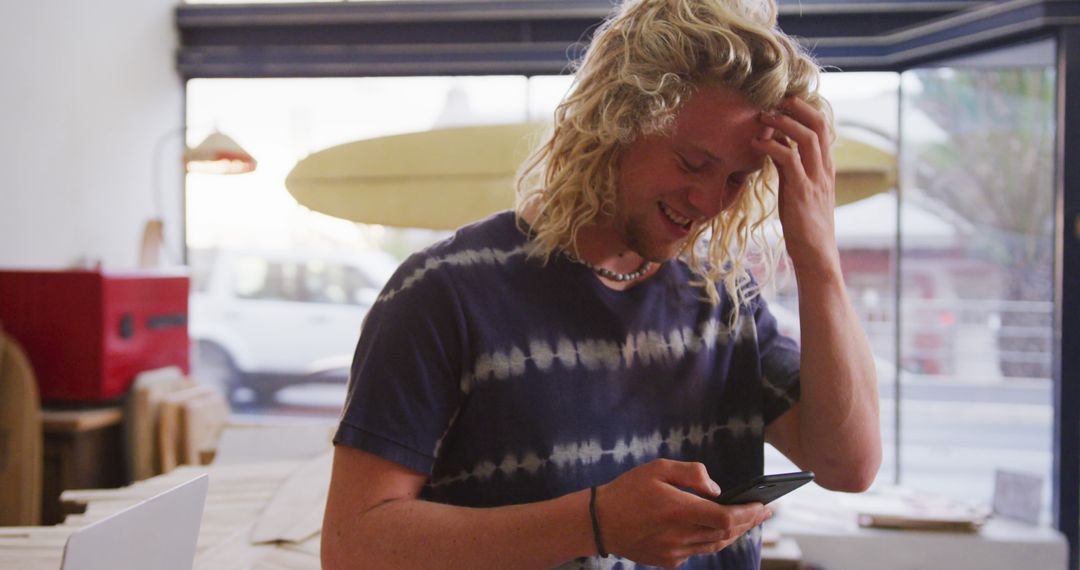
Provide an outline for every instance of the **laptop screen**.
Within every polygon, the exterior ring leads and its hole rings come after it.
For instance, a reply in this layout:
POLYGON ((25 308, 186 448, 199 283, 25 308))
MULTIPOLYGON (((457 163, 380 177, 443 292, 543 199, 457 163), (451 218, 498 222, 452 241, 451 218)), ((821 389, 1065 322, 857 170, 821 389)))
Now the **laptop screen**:
POLYGON ((69 536, 64 549, 62 570, 192 570, 196 547, 208 486, 208 476, 204 474, 78 530, 69 536))

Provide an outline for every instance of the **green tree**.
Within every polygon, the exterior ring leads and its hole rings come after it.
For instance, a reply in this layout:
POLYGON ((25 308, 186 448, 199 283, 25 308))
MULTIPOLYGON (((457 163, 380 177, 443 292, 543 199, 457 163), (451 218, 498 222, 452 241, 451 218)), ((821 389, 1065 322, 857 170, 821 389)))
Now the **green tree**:
MULTIPOLYGON (((929 200, 974 227, 973 253, 998 266, 1004 275, 1002 298, 1008 301, 1047 301, 1053 298, 1054 110, 1055 74, 1051 67, 1021 67, 1017 68, 937 68, 913 72, 921 86, 909 99, 911 106, 922 111, 947 134, 946 140, 913 146, 914 184, 921 191, 913 199, 929 200)), ((1002 311, 998 340, 1000 369, 1005 376, 1049 377, 1051 315, 1015 303, 1016 308, 1002 311)))

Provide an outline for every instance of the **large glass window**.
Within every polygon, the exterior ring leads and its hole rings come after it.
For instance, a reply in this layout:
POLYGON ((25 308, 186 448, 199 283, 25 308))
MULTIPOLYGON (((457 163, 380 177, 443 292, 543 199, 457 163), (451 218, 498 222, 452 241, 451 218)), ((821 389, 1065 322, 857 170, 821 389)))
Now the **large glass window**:
POLYGON ((1052 462, 1052 353, 1054 190, 1054 46, 1048 41, 905 72, 902 79, 902 213, 913 209, 934 215, 933 223, 917 215, 901 215, 900 295, 901 317, 901 482, 954 496, 984 501, 992 495, 996 469, 1030 472, 1044 478, 1044 502, 1049 503, 1052 462))
MULTIPOLYGON (((989 502, 996 468, 1030 471, 1050 482, 1051 456, 1052 150, 1054 77, 1046 45, 1022 56, 1000 54, 903 73, 827 73, 821 87, 833 106, 838 127, 836 229, 846 284, 874 352, 880 389, 885 460, 878 483, 899 483, 976 502, 989 502)), ((285 188, 285 178, 300 159, 323 149, 357 140, 457 126, 506 124, 548 120, 570 78, 509 76, 258 80, 193 79, 188 85, 189 144, 216 128, 232 136, 260 161, 256 172, 239 176, 187 175, 188 243, 194 278, 190 328, 197 341, 197 374, 228 389, 239 413, 311 414, 336 417, 343 403, 348 363, 367 307, 397 261, 446 233, 348 222, 300 207, 285 188)), ((785 333, 798 335, 798 301, 794 278, 781 272, 766 293, 785 333)), ((768 452, 768 471, 791 467, 777 451, 768 452)))

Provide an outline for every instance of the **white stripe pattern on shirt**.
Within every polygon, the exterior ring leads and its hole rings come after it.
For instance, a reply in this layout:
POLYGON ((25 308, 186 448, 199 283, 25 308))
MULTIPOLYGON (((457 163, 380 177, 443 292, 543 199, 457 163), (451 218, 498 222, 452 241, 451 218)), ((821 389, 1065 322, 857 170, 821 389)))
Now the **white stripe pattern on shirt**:
MULTIPOLYGON (((463 374, 460 386, 463 393, 468 393, 474 388, 492 380, 507 380, 525 375, 526 365, 530 360, 542 372, 548 373, 556 364, 568 371, 581 367, 590 372, 605 370, 611 371, 655 364, 667 364, 679 360, 689 353, 694 354, 728 342, 731 333, 725 324, 714 318, 703 322, 696 333, 687 326, 664 333, 660 331, 642 331, 628 334, 621 344, 613 340, 599 339, 583 339, 575 341, 563 336, 553 344, 541 339, 530 339, 526 350, 516 346, 479 355, 470 369, 463 374)), ((740 319, 740 340, 745 337, 746 329, 753 329, 752 323, 748 326, 742 324, 750 319, 740 319)))
MULTIPOLYGON (((764 388, 778 399, 782 400, 789 408, 795 405, 797 401, 791 397, 790 393, 782 387, 778 386, 770 381, 768 377, 762 376, 762 383, 764 388)), ((797 383, 792 385, 797 387, 797 383)))
POLYGON ((597 439, 553 445, 546 458, 533 451, 507 454, 498 464, 492 461, 482 461, 469 470, 450 476, 444 477, 432 483, 432 487, 440 487, 473 479, 487 481, 499 470, 508 479, 521 475, 535 475, 540 468, 550 467, 560 470, 598 463, 604 456, 609 456, 619 464, 631 459, 638 465, 659 456, 662 448, 666 447, 670 454, 678 454, 687 445, 698 447, 712 444, 718 433, 725 433, 736 438, 749 436, 760 437, 765 426, 760 415, 748 418, 732 418, 724 424, 713 424, 706 426, 698 424, 670 428, 665 436, 658 430, 648 434, 618 440, 610 449, 604 449, 597 439))
POLYGON ((523 245, 510 250, 503 250, 488 248, 464 250, 441 257, 432 257, 427 259, 422 266, 403 279, 401 285, 396 288, 384 290, 377 299, 375 303, 388 302, 402 292, 414 287, 420 282, 433 270, 443 266, 464 266, 484 264, 492 265, 505 264, 509 258, 526 254, 526 247, 523 245))

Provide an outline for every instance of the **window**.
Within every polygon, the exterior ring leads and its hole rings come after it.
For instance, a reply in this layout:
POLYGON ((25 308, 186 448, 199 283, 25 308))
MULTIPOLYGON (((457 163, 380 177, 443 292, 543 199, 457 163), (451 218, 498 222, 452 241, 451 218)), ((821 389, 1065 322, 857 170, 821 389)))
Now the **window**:
MULTIPOLYGON (((838 193, 860 197, 836 208, 836 229, 848 291, 872 346, 878 370, 885 458, 878 482, 903 484, 981 503, 990 500, 994 469, 1020 467, 1050 480, 1050 269, 1051 153, 1053 72, 1047 67, 967 67, 949 65, 904 73, 828 73, 821 87, 835 109, 841 154, 857 146, 871 157, 869 165, 839 166, 838 193), (985 217, 998 202, 1019 218, 1007 224, 985 217), (866 167, 876 182, 867 196, 851 190, 866 184, 866 167), (952 104, 966 110, 964 123, 953 122, 952 104), (984 138, 993 144, 964 146, 984 138)), ((255 330, 297 333, 284 347, 268 343, 247 362, 237 355, 234 373, 246 379, 233 395, 238 410, 245 413, 304 413, 336 417, 343 402, 345 373, 363 316, 389 270, 380 270, 446 233, 356 224, 315 213, 295 204, 283 181, 296 162, 314 151, 356 140, 443 127, 546 120, 567 88, 570 78, 502 76, 268 80, 196 79, 188 84, 188 121, 194 138, 215 125, 235 138, 261 161, 256 173, 234 177, 188 176, 189 248, 214 248, 217 260, 250 248, 275 252, 261 264, 250 262, 243 290, 260 299, 262 285, 279 298, 304 299, 303 307, 255 330), (264 391, 257 381, 274 376, 273 389, 264 391)), ((798 300, 792 277, 781 273, 766 294, 785 332, 798 333, 798 300)), ((769 472, 792 467, 772 450, 766 459, 769 472)), ((198 327, 193 300, 192 335, 198 327)), ((201 342, 226 343, 207 336, 201 342)))
POLYGON ((280 265, 271 266, 263 259, 248 257, 238 259, 232 268, 233 284, 233 292, 238 298, 247 299, 259 299, 270 300, 290 297, 283 286, 282 269, 280 265))
MULTIPOLYGON (((846 284, 875 356, 881 400, 884 459, 878 483, 896 483, 972 502, 989 503, 996 469, 1030 472, 1044 479, 1044 521, 1049 521, 1053 415, 1051 366, 1053 287, 1053 117, 1055 84, 1052 43, 1046 42, 900 74, 826 74, 821 85, 835 112, 840 139, 834 154, 848 141, 857 140, 901 158, 899 186, 836 208, 836 230, 846 284)), ((798 304, 793 278, 781 274, 768 296, 784 329, 797 331, 798 304)), ((776 451, 767 454, 767 472, 794 468, 776 451)), ((846 188, 841 160, 836 188, 842 201, 846 188)))
POLYGON ((959 497, 986 500, 993 492, 994 471, 1000 469, 1030 472, 1043 478, 1044 503, 1049 504, 1052 478, 1052 372, 1054 232, 1054 117, 1056 84, 1053 41, 1043 41, 903 73, 901 144, 904 209, 933 213, 937 229, 916 215, 901 216, 901 386, 900 479, 906 484, 959 497))
POLYGON ((257 171, 236 177, 190 173, 187 178, 188 246, 199 283, 192 294, 190 328, 197 347, 194 361, 197 375, 226 389, 237 411, 244 413, 303 413, 336 417, 342 405, 349 364, 363 318, 397 263, 410 253, 443 237, 449 232, 401 229, 356 223, 320 214, 298 205, 285 186, 285 178, 301 158, 326 148, 363 139, 442 128, 542 121, 548 119, 569 85, 569 77, 492 76, 335 79, 205 79, 189 81, 187 91, 189 133, 193 142, 215 127, 233 137, 259 160, 257 171), (223 271, 232 277, 215 279, 223 271))

